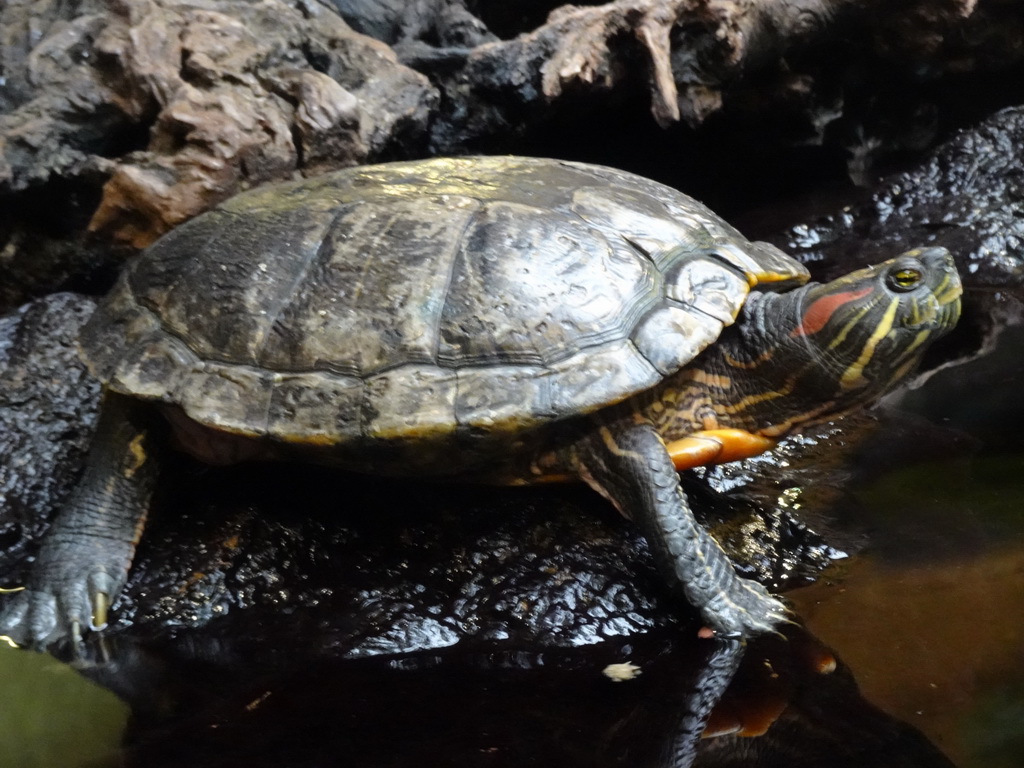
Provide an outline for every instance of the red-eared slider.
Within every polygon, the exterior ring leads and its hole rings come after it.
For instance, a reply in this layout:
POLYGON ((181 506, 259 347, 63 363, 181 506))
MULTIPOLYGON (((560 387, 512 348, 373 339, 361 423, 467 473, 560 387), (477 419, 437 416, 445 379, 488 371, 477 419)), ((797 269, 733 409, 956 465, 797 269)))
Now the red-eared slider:
POLYGON ((929 342, 951 329, 959 313, 960 280, 946 250, 918 249, 824 285, 808 284, 805 268, 769 244, 749 242, 696 201, 660 184, 618 170, 555 160, 504 157, 440 159, 357 168, 241 194, 165 236, 131 264, 83 332, 83 355, 107 388, 100 421, 83 480, 45 541, 26 590, 10 598, 0 625, 15 640, 40 647, 105 622, 108 602, 122 587, 159 464, 157 442, 150 435, 154 403, 169 418, 177 445, 211 463, 295 457, 378 474, 467 476, 490 482, 527 483, 580 478, 641 527, 666 577, 719 633, 747 635, 770 629, 785 616, 784 607, 761 586, 738 576, 718 544, 696 523, 678 482, 677 468, 752 455, 783 435, 872 400, 908 374, 929 342))

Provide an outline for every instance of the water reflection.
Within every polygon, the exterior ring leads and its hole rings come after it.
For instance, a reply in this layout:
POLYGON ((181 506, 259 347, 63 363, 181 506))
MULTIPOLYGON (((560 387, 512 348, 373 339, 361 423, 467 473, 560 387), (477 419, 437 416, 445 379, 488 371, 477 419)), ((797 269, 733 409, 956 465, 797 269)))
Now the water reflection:
POLYGON ((429 755, 432 763, 448 766, 520 766, 686 768, 698 756, 699 766, 906 766, 945 768, 951 765, 918 731, 882 713, 860 696, 849 670, 803 630, 790 626, 785 637, 762 638, 745 649, 737 642, 685 638, 677 632, 657 632, 626 641, 544 653, 477 648, 407 654, 401 657, 291 664, 287 647, 265 650, 269 657, 190 634, 177 641, 142 644, 113 641, 113 662, 84 667, 82 673, 117 691, 132 704, 134 715, 124 754, 125 765, 163 768, 249 766, 409 766, 429 755), (627 657, 642 671, 628 681, 614 682, 600 671, 627 657))
POLYGON ((887 711, 917 726, 961 766, 996 768, 1024 765, 1021 707, 1024 696, 1024 628, 1020 620, 1024 599, 1024 460, 1020 437, 1024 419, 1019 383, 1024 380, 1024 329, 1015 325, 1005 329, 989 353, 965 365, 940 371, 922 389, 909 393, 903 405, 957 436, 960 450, 942 457, 932 441, 921 440, 919 427, 909 427, 905 433, 882 433, 865 448, 861 481, 840 524, 870 532, 870 547, 842 571, 790 596, 809 627, 852 664, 865 695, 887 711), (900 458, 882 471, 886 456, 900 458))

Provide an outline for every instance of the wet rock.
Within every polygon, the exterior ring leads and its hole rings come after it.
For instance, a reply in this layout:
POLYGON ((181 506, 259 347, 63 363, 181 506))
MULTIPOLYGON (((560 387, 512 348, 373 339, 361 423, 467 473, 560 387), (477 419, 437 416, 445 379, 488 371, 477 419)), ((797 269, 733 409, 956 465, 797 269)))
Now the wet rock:
MULTIPOLYGON (((355 658, 443 648, 466 642, 493 642, 520 647, 568 647, 599 643, 671 626, 695 637, 699 624, 690 609, 670 594, 655 571, 647 547, 632 526, 586 489, 516 490, 383 482, 312 469, 265 466, 205 472, 183 486, 179 473, 176 492, 166 494, 140 548, 124 597, 114 607, 120 621, 106 635, 160 636, 186 628, 207 630, 221 638, 251 637, 262 643, 279 630, 308 635, 310 646, 336 657, 355 658)), ((729 520, 720 528, 749 576, 760 576, 775 587, 807 584, 835 553, 813 531, 777 509, 757 510, 746 504, 747 525, 725 506, 701 508, 729 520)))
POLYGON ((965 288, 1006 292, 1019 297, 1024 296, 1024 168, 1018 148, 1024 143, 1024 108, 1014 107, 1001 111, 974 127, 963 130, 932 153, 918 168, 884 179, 865 202, 810 223, 796 225, 772 240, 804 261, 821 267, 817 272, 827 278, 844 272, 850 264, 878 261, 910 248, 927 244, 947 247, 958 261, 965 288))
MULTIPOLYGON (((226 642, 236 637, 272 645, 279 633, 302 637, 317 654, 346 658, 399 654, 477 642, 540 648, 597 644, 671 626, 695 637, 699 627, 695 613, 668 592, 654 568, 645 542, 599 498, 583 488, 527 490, 385 482, 316 469, 269 465, 210 470, 184 459, 171 467, 139 548, 126 590, 114 606, 114 620, 104 637, 157 638, 198 631, 226 642)), ((839 553, 788 510, 756 507, 733 496, 716 500, 692 481, 690 490, 711 519, 726 520, 715 529, 739 560, 742 572, 779 588, 806 584, 839 553)), ((40 539, 17 527, 11 556, 34 552, 40 539)), ((3 575, 5 585, 18 584, 22 568, 10 567, 3 575)))
POLYGON ((47 529, 53 511, 77 481, 96 417, 100 385, 88 375, 76 352, 78 330, 95 307, 91 300, 71 294, 57 294, 31 303, 14 314, 0 318, 0 586, 15 584, 33 545, 47 529))

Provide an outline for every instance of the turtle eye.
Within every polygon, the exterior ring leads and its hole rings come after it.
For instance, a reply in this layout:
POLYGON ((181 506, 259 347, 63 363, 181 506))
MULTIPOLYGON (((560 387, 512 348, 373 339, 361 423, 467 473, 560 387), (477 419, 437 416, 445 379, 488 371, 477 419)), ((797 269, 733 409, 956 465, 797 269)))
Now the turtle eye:
POLYGON ((888 286, 897 292, 907 292, 912 290, 920 284, 924 276, 922 270, 915 267, 903 265, 904 266, 897 266, 888 272, 886 279, 888 286))

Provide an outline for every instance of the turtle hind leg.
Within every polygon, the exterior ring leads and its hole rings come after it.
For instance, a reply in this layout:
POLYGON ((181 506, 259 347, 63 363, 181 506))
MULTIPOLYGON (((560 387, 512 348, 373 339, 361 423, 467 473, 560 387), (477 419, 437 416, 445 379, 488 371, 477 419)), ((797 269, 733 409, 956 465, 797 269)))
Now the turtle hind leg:
POLYGON ((83 476, 59 512, 45 537, 24 589, 8 598, 0 616, 0 633, 20 645, 41 649, 69 639, 77 643, 86 628, 99 629, 106 623, 108 606, 122 589, 145 520, 157 475, 157 460, 151 426, 152 414, 140 403, 112 393, 105 394, 97 430, 90 447, 83 476))
POLYGON ((737 574, 730 559, 715 540, 695 519, 680 484, 676 469, 663 441, 651 423, 616 423, 600 424, 574 447, 576 467, 585 481, 613 502, 622 513, 636 523, 647 540, 658 567, 691 604, 699 609, 705 622, 719 635, 745 637, 775 630, 776 625, 787 620, 786 608, 762 586, 737 574))

